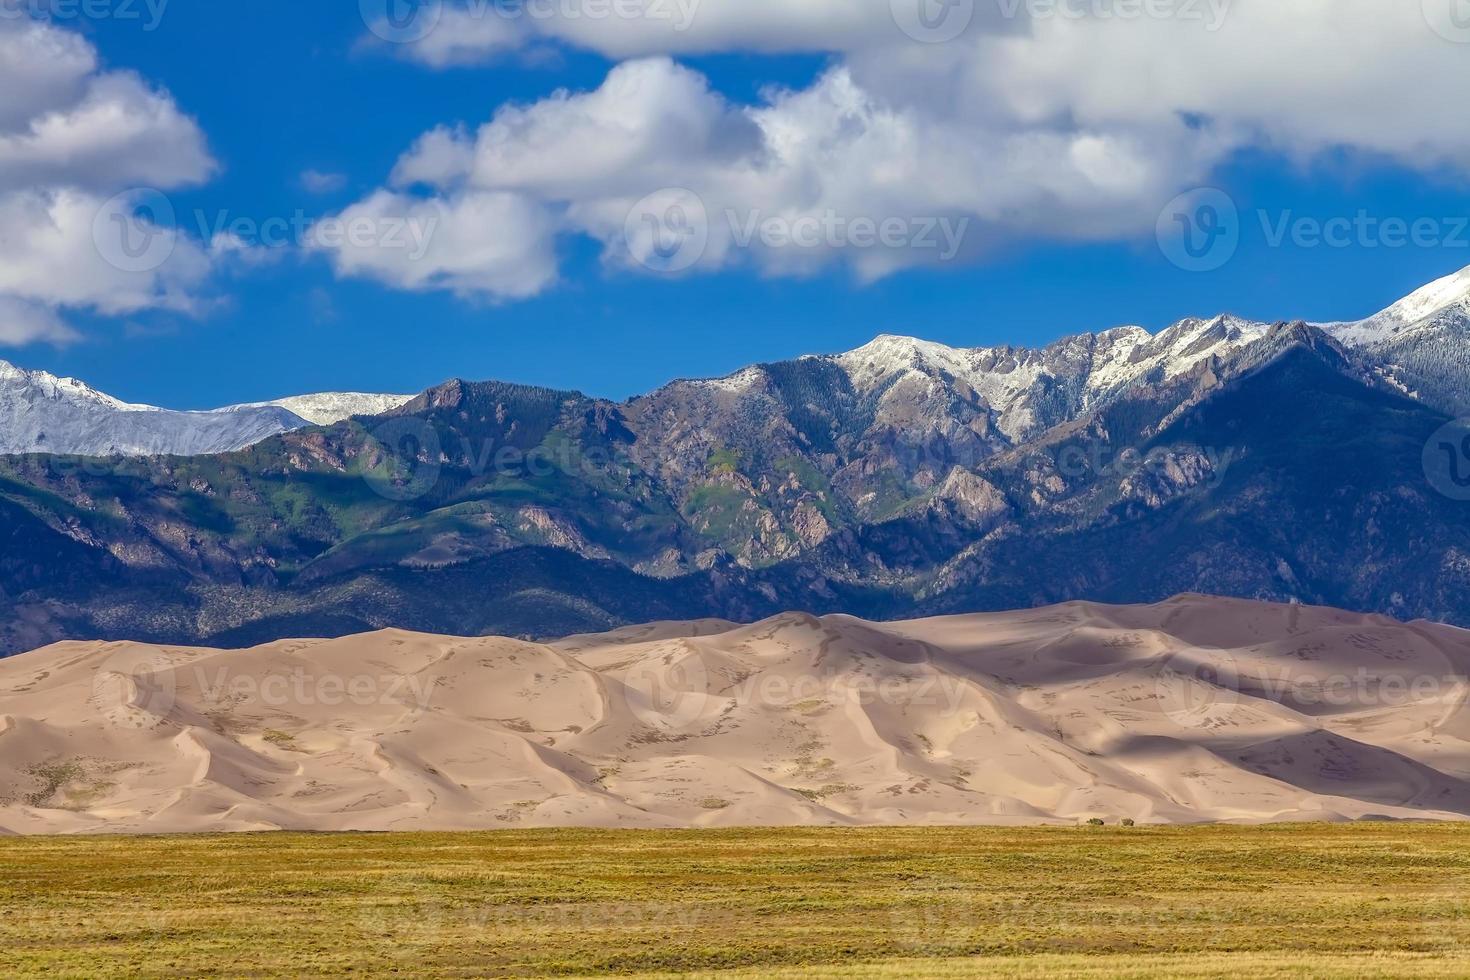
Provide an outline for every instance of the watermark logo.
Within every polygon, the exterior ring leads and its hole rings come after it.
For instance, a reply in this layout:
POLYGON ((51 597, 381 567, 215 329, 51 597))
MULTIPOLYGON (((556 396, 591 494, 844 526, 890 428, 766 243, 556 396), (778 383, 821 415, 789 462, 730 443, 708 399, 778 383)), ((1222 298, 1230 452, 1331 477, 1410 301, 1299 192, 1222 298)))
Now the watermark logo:
POLYGON ((1174 654, 1168 658, 1156 680, 1156 690, 1165 715, 1181 727, 1190 729, 1213 728, 1226 723, 1241 706, 1240 679, 1234 658, 1224 651, 1210 651, 1206 658, 1199 655, 1174 654))
POLYGON ((1422 0, 1422 8, 1425 20, 1434 32, 1449 41, 1461 44, 1470 44, 1470 0, 1422 0))
POLYGON ((24 20, 62 22, 95 21, 140 22, 144 32, 151 33, 160 27, 170 0, 0 0, 0 20, 24 20))
POLYGON ((169 260, 175 249, 177 232, 174 228, 176 214, 170 199, 159 191, 149 188, 137 188, 118 194, 103 204, 94 217, 92 232, 94 245, 99 255, 110 265, 122 272, 137 274, 151 272, 160 268, 169 260))
POLYGON ((579 22, 633 21, 642 20, 666 24, 675 33, 685 33, 693 27, 702 0, 512 0, 458 0, 451 8, 442 0, 359 0, 362 19, 376 37, 391 44, 412 44, 423 40, 445 25, 445 13, 450 9, 463 21, 478 22, 498 20, 508 24, 531 23, 565 24, 579 22))
POLYGON ((708 213, 702 199, 695 192, 682 188, 667 188, 655 192, 640 200, 629 213, 625 225, 625 239, 630 253, 636 262, 652 271, 663 274, 673 274, 690 269, 702 259, 708 247, 710 235, 708 213))
POLYGON ((1360 208, 1355 214, 1327 217, 1300 216, 1289 210, 1273 215, 1263 210, 1257 213, 1265 243, 1271 248, 1280 248, 1289 243, 1299 249, 1331 248, 1396 249, 1411 247, 1423 249, 1470 248, 1470 216, 1418 217, 1380 216, 1360 208))
POLYGON ((1190 272, 1208 272, 1221 268, 1235 256, 1247 231, 1266 248, 1395 250, 1410 248, 1430 250, 1470 249, 1470 215, 1406 216, 1376 214, 1362 208, 1350 213, 1322 216, 1300 214, 1290 209, 1275 211, 1257 209, 1250 220, 1241 215, 1234 201, 1219 189, 1205 188, 1186 192, 1173 200, 1161 213, 1156 230, 1162 253, 1176 266, 1190 272))
POLYGON ((155 271, 167 263, 179 244, 180 237, 185 235, 221 253, 237 253, 249 260, 267 257, 273 252, 289 248, 356 249, 379 249, 403 252, 411 262, 425 258, 440 223, 437 217, 352 214, 342 216, 311 217, 304 211, 261 218, 235 214, 227 209, 211 212, 196 208, 186 217, 178 214, 168 196, 152 188, 136 188, 118 194, 103 204, 94 216, 92 232, 96 251, 108 264, 121 271, 135 274, 155 271))
POLYGON ((171 661, 164 654, 129 648, 112 654, 93 672, 92 701, 110 722, 120 728, 141 730, 155 728, 174 707, 176 696, 176 679, 171 661))
POLYGON ((969 29, 976 13, 976 0, 890 0, 892 16, 898 27, 910 38, 921 43, 932 44, 946 43, 957 39, 969 29))
POLYGON ((651 728, 667 731, 678 731, 689 728, 706 715, 712 700, 709 690, 710 674, 702 658, 697 651, 691 649, 681 654, 641 661, 630 668, 623 680, 628 706, 636 717, 651 728))
POLYGON ((1229 651, 1212 649, 1176 653, 1169 657, 1156 678, 1157 698, 1165 714, 1183 729, 1213 729, 1230 725, 1247 701, 1277 706, 1308 716, 1346 712, 1382 711, 1392 713, 1397 720, 1430 732, 1437 729, 1464 704, 1467 682, 1446 660, 1436 668, 1411 671, 1381 670, 1377 664, 1333 669, 1287 659, 1255 664, 1245 673, 1229 651))
MULTIPOLYGON (((292 709, 318 707, 337 709, 354 706, 359 708, 382 707, 405 708, 417 715, 432 708, 433 681, 420 675, 402 674, 345 674, 303 666, 287 668, 271 667, 262 673, 239 671, 227 665, 216 668, 197 665, 192 670, 181 672, 199 693, 205 704, 216 710, 246 708, 292 709)), ((276 744, 290 747, 291 739, 279 738, 276 744)))
POLYGON ((1202 24, 1206 31, 1216 32, 1224 27, 1233 0, 998 0, 1001 16, 1009 20, 1016 20, 1022 16, 1031 21, 1057 20, 1094 23, 1133 22, 1144 20, 1195 22, 1202 24))
POLYGON ((383 41, 396 44, 409 44, 421 41, 433 33, 443 18, 444 8, 442 0, 359 0, 360 12, 364 22, 372 33, 383 41))
POLYGON ((1057 453, 1055 463, 1058 472, 1067 478, 1107 477, 1128 480, 1138 477, 1161 477, 1218 490, 1241 453, 1236 449, 1181 444, 1169 446, 1156 446, 1144 453, 1133 447, 1125 447, 1120 451, 1099 440, 1064 445, 1057 453))
POLYGON ((1429 439, 1423 450, 1423 468, 1429 484, 1440 494, 1454 501, 1470 502, 1470 418, 1462 418, 1446 424, 1429 439))
POLYGON ((1235 255, 1241 242, 1241 221, 1238 207, 1231 196, 1218 188, 1200 188, 1178 195, 1160 213, 1156 227, 1158 244, 1165 257, 1178 268, 1191 272, 1208 272, 1223 268, 1235 255))
POLYGON ((397 502, 406 502, 421 499, 436 486, 441 475, 443 451, 439 434, 432 424, 421 418, 406 416, 388 420, 372 429, 362 457, 361 476, 374 492, 385 499, 397 502))
POLYGON ((724 225, 713 225, 708 207, 697 193, 684 188, 665 188, 643 198, 628 213, 623 234, 628 253, 635 262, 652 271, 665 274, 681 273, 699 263, 709 251, 715 230, 721 232, 719 242, 741 250, 761 249, 788 254, 881 250, 923 252, 941 262, 953 261, 961 252, 971 223, 970 217, 845 214, 832 207, 804 214, 769 214, 759 209, 726 208, 719 216, 724 225))

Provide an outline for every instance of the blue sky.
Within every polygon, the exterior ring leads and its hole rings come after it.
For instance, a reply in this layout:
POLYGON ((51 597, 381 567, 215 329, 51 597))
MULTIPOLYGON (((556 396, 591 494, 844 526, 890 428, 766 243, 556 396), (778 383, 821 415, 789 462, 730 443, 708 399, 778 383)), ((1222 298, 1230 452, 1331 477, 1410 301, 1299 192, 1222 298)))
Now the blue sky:
MULTIPOLYGON (((189 283, 195 300, 184 307, 144 303, 122 312, 97 303, 51 303, 70 326, 71 341, 18 343, 0 352, 19 365, 73 375, 123 398, 192 409, 316 390, 416 391, 450 377, 498 378, 625 397, 675 377, 718 375, 752 362, 857 347, 881 332, 911 334, 956 345, 1039 344, 1070 334, 1127 323, 1158 329, 1183 316, 1229 311, 1255 318, 1355 319, 1375 312, 1420 285, 1470 264, 1470 230, 1455 236, 1458 216, 1470 215, 1463 135, 1407 131, 1391 140, 1357 135, 1375 122, 1355 119, 1298 142, 1272 135, 1294 124, 1222 95, 1203 125, 1236 127, 1228 151, 1186 152, 1192 172, 1175 186, 1161 178, 1151 204, 1051 214, 1034 228, 1013 214, 1000 232, 982 226, 983 248, 956 261, 899 269, 870 281, 841 253, 794 277, 757 261, 731 261, 668 277, 613 261, 595 231, 554 236, 555 281, 523 299, 488 290, 410 288, 379 276, 344 274, 331 257, 292 246, 189 283), (1222 187, 1240 209, 1239 251, 1219 268, 1188 272, 1171 264, 1156 240, 1153 218, 1170 193, 1198 186, 1222 187), (1259 217, 1327 220, 1359 215, 1433 221, 1438 233, 1394 249, 1356 231, 1342 247, 1290 241, 1273 244, 1259 217), (1080 236, 1065 226, 1073 221, 1101 226, 1080 236)), ((134 71, 195 121, 215 165, 211 176, 167 188, 179 224, 192 234, 195 211, 259 221, 301 212, 313 219, 342 212, 384 187, 397 162, 422 135, 442 125, 482 126, 505 104, 534 105, 558 90, 595 91, 619 64, 656 51, 588 50, 557 40, 436 65, 373 41, 355 4, 225 3, 173 0, 151 32, 132 19, 53 20, 95 46, 103 71, 134 71), (340 177, 325 191, 302 186, 307 170, 340 177)), ((762 105, 773 85, 803 92, 860 55, 844 51, 791 51, 758 39, 708 43, 667 53, 706 80, 713 97, 733 106, 762 105)), ((1470 62, 1470 49, 1427 31, 1411 43, 1470 62)), ((935 184, 951 179, 965 159, 936 162, 935 184)), ((915 96, 896 82, 894 101, 915 96)), ((416 189, 420 197, 459 192, 416 189)))

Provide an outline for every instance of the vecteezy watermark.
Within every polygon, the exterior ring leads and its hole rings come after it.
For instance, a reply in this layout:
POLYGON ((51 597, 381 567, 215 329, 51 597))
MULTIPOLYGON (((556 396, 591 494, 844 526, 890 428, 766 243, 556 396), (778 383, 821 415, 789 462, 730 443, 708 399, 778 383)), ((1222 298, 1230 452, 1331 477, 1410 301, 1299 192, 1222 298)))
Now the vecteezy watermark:
POLYGON ((312 707, 382 706, 405 707, 422 711, 429 708, 434 685, 417 675, 399 674, 340 673, 306 665, 290 666, 265 665, 245 671, 211 664, 205 660, 190 662, 145 648, 126 647, 108 657, 93 673, 92 704, 111 722, 121 728, 148 729, 164 723, 184 691, 195 692, 200 700, 194 707, 207 711, 249 708, 294 709, 312 707))
POLYGON ((975 17, 977 5, 976 0, 890 0, 891 10, 894 21, 903 32, 915 41, 932 44, 945 43, 957 39, 968 30, 975 17))
POLYGON ((344 674, 306 666, 264 668, 263 672, 237 672, 226 666, 213 668, 201 663, 182 669, 183 678, 200 696, 205 707, 294 709, 315 707, 336 708, 350 707, 405 707, 424 712, 430 707, 434 682, 415 674, 344 674))
POLYGON ((1168 657, 1156 677, 1156 698, 1166 717, 1183 728, 1206 729, 1233 725, 1252 702, 1263 706, 1273 704, 1304 714, 1430 708, 1424 723, 1432 729, 1462 705, 1470 684, 1446 665, 1443 671, 1410 673, 1363 668, 1336 670, 1284 661, 1273 664, 1256 664, 1247 669, 1226 650, 1178 652, 1168 657))
POLYGON ((1132 22, 1145 20, 1198 22, 1209 32, 1219 31, 1226 22, 1233 0, 995 0, 1004 19, 1057 20, 1100 22, 1132 22))
POLYGON ((1470 44, 1470 0, 1422 0, 1422 9, 1426 22, 1435 33, 1449 41, 1462 44, 1470 44))
POLYGON ((1156 229, 1160 250, 1175 266, 1190 272, 1208 272, 1224 267, 1237 253, 1248 231, 1258 228, 1260 243, 1268 248, 1327 249, 1470 249, 1470 215, 1422 216, 1384 216, 1360 208, 1351 215, 1314 216, 1298 214, 1292 210, 1273 211, 1258 208, 1252 221, 1243 219, 1234 198, 1218 188, 1201 188, 1180 194, 1161 211, 1156 229))
POLYGON ((1440 494, 1454 501, 1470 502, 1470 418, 1463 418, 1448 423, 1435 432, 1425 444, 1422 459, 1424 472, 1431 487, 1440 494))
POLYGON ((177 684, 173 663, 168 656, 142 648, 125 647, 108 656, 93 672, 92 703, 108 721, 121 728, 139 730, 152 728, 162 723, 174 706, 177 684))
POLYGON ((1156 680, 1156 690, 1160 704, 1165 714, 1178 725, 1185 728, 1212 728, 1228 721, 1241 702, 1239 673, 1234 658, 1224 651, 1211 651, 1207 656, 1177 654, 1168 658, 1156 680))
MULTIPOLYGON (((724 233, 720 241, 742 250, 761 248, 773 251, 911 250, 931 254, 941 262, 953 261, 961 250, 972 219, 967 217, 847 215, 834 208, 802 215, 767 214, 759 209, 726 208, 722 214, 724 233)), ((665 188, 643 198, 629 211, 624 228, 624 241, 632 260, 652 271, 671 275, 692 268, 705 257, 715 236, 708 208, 698 194, 685 188, 665 188)))
POLYGON ((388 420, 374 427, 369 433, 370 442, 359 459, 359 474, 373 491, 385 499, 397 502, 407 502, 420 499, 432 491, 440 479, 443 463, 443 447, 437 429, 425 419, 410 416, 388 420))
POLYGON ((644 724, 656 730, 677 732, 691 727, 707 715, 716 700, 710 689, 711 676, 698 650, 686 649, 661 659, 645 659, 632 666, 623 678, 623 690, 628 708, 644 724))
POLYGON ((1232 448, 1222 449, 1190 445, 1156 446, 1145 452, 1129 446, 1118 450, 1096 439, 1084 443, 1064 445, 1056 454, 1055 465, 1061 475, 1072 478, 1102 476, 1125 479, 1142 475, 1166 475, 1179 470, 1182 460, 1197 460, 1203 465, 1198 484, 1209 489, 1218 489, 1238 457, 1238 451, 1232 448))
POLYGON ((667 188, 656 191, 638 201, 630 211, 625 222, 624 237, 629 253, 636 262, 653 271, 665 274, 674 274, 691 268, 705 256, 710 240, 710 227, 708 211, 699 195, 685 188, 667 188))
POLYGON ((170 0, 0 0, 0 21, 21 19, 60 22, 98 21, 138 22, 144 32, 153 32, 161 26, 170 0))
POLYGON ((423 945, 445 946, 477 937, 534 937, 541 943, 558 934, 582 938, 615 930, 644 931, 677 934, 726 923, 731 912, 706 908, 670 895, 666 901, 629 902, 567 901, 561 904, 549 898, 534 905, 470 899, 441 880, 409 874, 390 874, 376 879, 373 892, 354 901, 358 929, 369 941, 384 942, 393 956, 413 961, 423 945))
POLYGON ((101 257, 111 266, 126 273, 145 273, 161 268, 173 254, 177 246, 176 213, 171 200, 159 191, 149 188, 137 188, 119 194, 106 201, 94 216, 92 234, 94 245, 101 257))
POLYGON ((1330 248, 1402 249, 1408 247, 1428 249, 1470 248, 1470 216, 1420 217, 1410 218, 1374 215, 1361 208, 1354 215, 1323 218, 1296 215, 1289 210, 1274 214, 1263 210, 1257 212, 1265 242, 1270 248, 1279 248, 1288 243, 1301 249, 1330 248))
POLYGON ((1150 938, 1164 934, 1179 935, 1185 929, 1195 943, 1208 943, 1210 935, 1224 929, 1229 915, 1212 904, 1189 901, 1158 901, 1140 894, 1125 902, 1099 902, 1082 895, 1066 898, 1019 893, 1006 896, 976 895, 967 879, 936 878, 909 882, 897 893, 889 911, 893 938, 897 945, 917 957, 971 956, 999 936, 1024 934, 1036 952, 1046 952, 1053 943, 1057 951, 1070 951, 1087 936, 1096 936, 1099 931, 1150 938))
POLYGON ((812 670, 790 674, 759 673, 744 677, 726 675, 706 662, 694 641, 679 641, 662 656, 651 656, 631 666, 621 679, 627 707, 643 724, 662 734, 692 734, 716 723, 733 709, 752 707, 822 711, 850 703, 933 710, 949 718, 960 712, 971 689, 959 679, 930 669, 877 676, 833 670, 812 670))
POLYGON ((993 5, 999 18, 1008 21, 1043 21, 1056 20, 1099 23, 1162 20, 1200 23, 1206 31, 1217 32, 1226 22, 1233 0, 889 0, 894 23, 910 38, 923 43, 938 44, 956 40, 970 29, 982 4, 993 5))
POLYGON ((1241 222, 1238 208, 1232 197, 1219 188, 1199 188, 1181 194, 1168 203, 1160 213, 1156 226, 1156 237, 1162 253, 1176 266, 1186 271, 1199 272, 1215 271, 1225 266, 1236 255, 1241 239, 1241 222))
POLYGON ((187 235, 213 247, 258 255, 290 247, 317 248, 389 249, 406 252, 411 262, 426 256, 439 222, 437 217, 381 216, 368 215, 312 217, 299 209, 291 214, 263 218, 233 214, 228 208, 211 213, 199 208, 182 217, 166 195, 152 188, 137 188, 118 194, 104 203, 93 218, 93 243, 100 256, 113 267, 128 273, 148 273, 164 266, 177 248, 180 236, 187 235))
POLYGON ((451 0, 359 0, 360 12, 364 23, 375 36, 389 43, 410 44, 424 40, 440 27, 449 10, 468 20, 500 20, 512 24, 524 22, 568 22, 653 21, 667 24, 674 32, 685 33, 692 27, 703 0, 451 0))

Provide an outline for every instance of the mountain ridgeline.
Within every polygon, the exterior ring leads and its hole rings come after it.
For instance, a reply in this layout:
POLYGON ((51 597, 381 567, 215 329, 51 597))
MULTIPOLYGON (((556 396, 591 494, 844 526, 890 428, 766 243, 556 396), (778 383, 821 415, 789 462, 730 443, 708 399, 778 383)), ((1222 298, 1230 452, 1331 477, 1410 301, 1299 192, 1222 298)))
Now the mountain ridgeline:
POLYGON ((1066 339, 1044 349, 961 350, 890 336, 850 353, 753 367, 721 380, 679 382, 625 403, 512 384, 451 381, 388 412, 274 435, 237 453, 108 459, 48 455, 0 456, 0 649, 13 654, 63 637, 238 646, 295 636, 334 636, 388 626, 438 633, 555 636, 655 620, 711 617, 747 621, 790 609, 888 619, 1033 606, 1076 599, 1150 603, 1184 591, 1302 602, 1470 625, 1470 502, 1450 451, 1470 432, 1444 429, 1467 406, 1470 270, 1358 324, 1262 324, 1230 317, 1185 321, 1156 336, 1134 327, 1066 339))

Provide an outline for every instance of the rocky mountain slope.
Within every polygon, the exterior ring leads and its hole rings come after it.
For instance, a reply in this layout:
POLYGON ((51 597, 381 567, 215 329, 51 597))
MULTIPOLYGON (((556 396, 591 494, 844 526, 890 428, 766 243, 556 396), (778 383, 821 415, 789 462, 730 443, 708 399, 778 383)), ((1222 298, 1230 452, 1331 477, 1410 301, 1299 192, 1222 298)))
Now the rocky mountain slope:
POLYGON ((228 452, 244 448, 276 434, 311 425, 330 424, 354 415, 375 415, 405 403, 411 397, 338 393, 302 396, 269 403, 234 406, 210 412, 177 412, 146 405, 128 404, 70 378, 59 378, 44 372, 28 372, 0 360, 0 454, 42 453, 93 456, 195 455, 228 452))
POLYGON ((1184 591, 1306 602, 1470 625, 1470 507, 1427 463, 1434 452, 1466 386, 1437 354, 1459 349, 1468 328, 1463 290, 1438 283, 1372 321, 1352 325, 1255 324, 1229 317, 1186 321, 1155 337, 1133 328, 1065 340, 1042 350, 959 350, 888 336, 854 353, 755 366, 723 380, 678 382, 626 403, 500 383, 448 382, 383 415, 276 435, 241 452, 201 457, 102 461, 43 456, 0 458, 0 649, 16 652, 69 636, 233 645, 390 627, 459 634, 559 635, 657 619, 754 619, 792 609, 880 618, 1025 607, 1082 598, 1119 602, 1154 601, 1184 591), (1414 336, 1424 359, 1388 359, 1414 336))
POLYGON ((100 833, 295 830, 438 830, 581 825, 618 827, 1078 823, 1093 818, 1151 823, 1300 821, 1377 818, 1464 819, 1470 815, 1470 722, 1465 709, 1470 633, 1445 627, 1307 608, 1184 596, 1151 608, 1074 604, 1025 612, 877 625, 846 617, 783 615, 747 627, 716 621, 648 626, 540 645, 495 638, 460 639, 392 631, 332 641, 292 640, 243 652, 68 642, 0 663, 0 833, 100 833))

